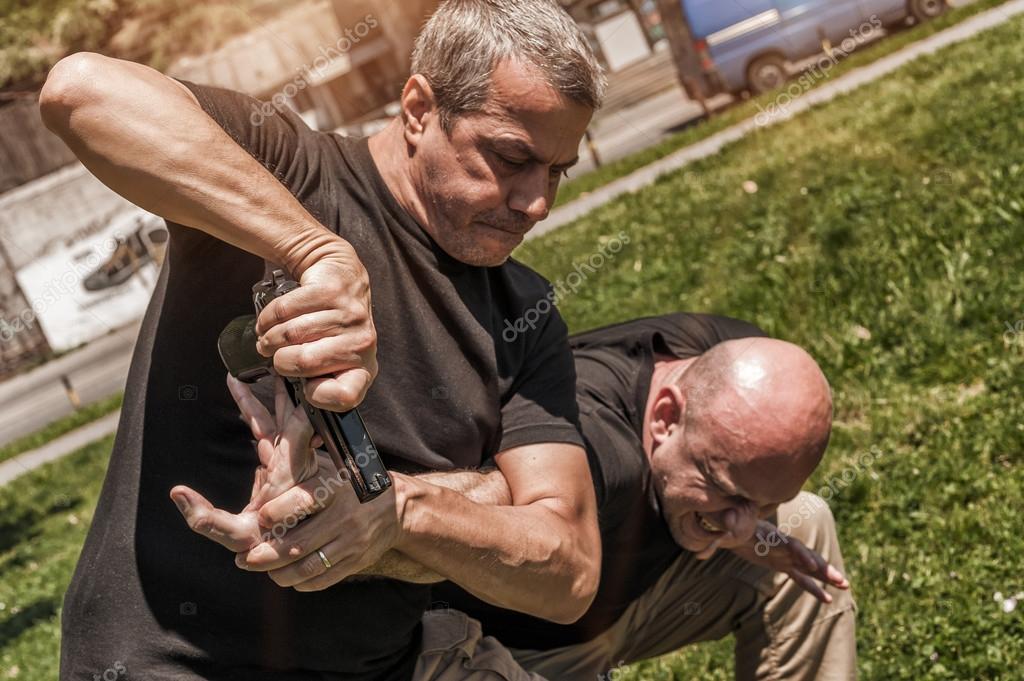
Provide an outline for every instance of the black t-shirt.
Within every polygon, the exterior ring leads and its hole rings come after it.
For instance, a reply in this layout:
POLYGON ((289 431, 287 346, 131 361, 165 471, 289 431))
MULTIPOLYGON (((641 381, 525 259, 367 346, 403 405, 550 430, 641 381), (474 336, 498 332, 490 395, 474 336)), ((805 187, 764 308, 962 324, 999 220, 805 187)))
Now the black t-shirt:
MULTIPOLYGON (((169 251, 135 349, 119 429, 102 493, 63 611, 62 680, 92 678, 120 662, 134 679, 200 679, 383 679, 407 679, 418 652, 420 616, 431 600, 429 587, 387 580, 345 583, 311 594, 276 586, 267 575, 238 569, 230 552, 190 530, 167 495, 175 484, 187 484, 205 495, 218 507, 238 511, 248 502, 256 460, 250 434, 228 392, 215 344, 220 331, 234 316, 252 313, 251 286, 263 276, 263 261, 198 231, 171 223, 169 251)), ((366 142, 311 131, 292 113, 249 121, 257 102, 238 93, 188 84, 207 113, 284 184, 319 221, 351 242, 370 273, 380 372, 360 410, 388 468, 408 472, 473 467, 504 449, 540 442, 580 443, 574 394, 574 368, 563 320, 553 312, 538 326, 508 342, 501 337, 506 320, 517 320, 549 293, 547 281, 514 260, 495 268, 468 267, 445 254, 398 204, 375 167, 366 142)))
POLYGON ((724 340, 765 335, 761 330, 749 323, 721 316, 681 313, 640 319, 583 333, 569 338, 575 356, 580 420, 597 495, 603 554, 601 579, 596 599, 585 615, 573 625, 560 625, 486 604, 447 582, 436 589, 435 598, 480 620, 485 633, 514 648, 544 650, 588 641, 605 631, 624 613, 630 603, 645 592, 684 549, 676 545, 661 514, 646 453, 642 447, 643 418, 657 354, 674 356, 681 359, 697 356, 724 340))

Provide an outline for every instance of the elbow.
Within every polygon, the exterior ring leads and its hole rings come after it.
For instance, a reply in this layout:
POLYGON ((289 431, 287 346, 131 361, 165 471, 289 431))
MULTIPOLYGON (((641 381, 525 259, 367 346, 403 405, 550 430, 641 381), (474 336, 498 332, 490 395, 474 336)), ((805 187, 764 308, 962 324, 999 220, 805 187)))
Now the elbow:
POLYGON ((583 567, 574 575, 565 598, 557 600, 558 609, 548 619, 557 624, 568 625, 575 623, 588 611, 596 596, 599 583, 599 565, 583 567))
POLYGON ((39 96, 39 104, 41 117, 47 128, 63 138, 70 128, 69 122, 73 113, 85 106, 95 102, 104 90, 103 81, 104 72, 108 70, 107 63, 113 61, 98 54, 83 52, 70 55, 60 60, 50 71, 39 96))
POLYGON ((549 599, 547 603, 549 610, 543 617, 557 624, 566 625, 575 623, 588 611, 596 596, 600 581, 600 547, 595 547, 592 551, 576 546, 576 554, 567 573, 561 593, 558 597, 549 599))

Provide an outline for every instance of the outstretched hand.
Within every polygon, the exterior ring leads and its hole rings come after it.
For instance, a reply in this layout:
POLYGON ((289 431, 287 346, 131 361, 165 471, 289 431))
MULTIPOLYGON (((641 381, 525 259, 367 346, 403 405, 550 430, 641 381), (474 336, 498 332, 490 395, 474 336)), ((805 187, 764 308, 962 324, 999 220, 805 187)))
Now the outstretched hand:
POLYGON ((760 520, 754 538, 743 546, 729 549, 751 563, 788 575, 802 588, 823 603, 831 603, 833 599, 823 588, 822 584, 845 590, 850 588, 849 582, 839 570, 833 566, 823 557, 795 538, 784 533, 769 521, 760 520))
POLYGON ((313 449, 319 444, 319 436, 314 436, 312 427, 303 409, 292 404, 281 379, 275 379, 275 415, 271 415, 253 394, 248 385, 228 375, 228 388, 256 441, 259 464, 255 474, 250 501, 242 511, 236 514, 215 508, 201 493, 181 484, 170 491, 171 498, 193 530, 235 552, 246 551, 266 540, 272 528, 261 521, 259 511, 265 504, 305 481, 318 477, 339 477, 339 472, 330 457, 313 449))

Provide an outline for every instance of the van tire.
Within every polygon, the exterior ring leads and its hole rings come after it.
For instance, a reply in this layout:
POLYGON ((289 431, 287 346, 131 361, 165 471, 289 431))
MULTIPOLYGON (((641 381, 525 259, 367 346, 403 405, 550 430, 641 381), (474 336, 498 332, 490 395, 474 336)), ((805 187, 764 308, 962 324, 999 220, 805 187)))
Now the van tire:
POLYGON ((944 13, 948 10, 948 4, 946 0, 908 0, 909 11, 917 23, 921 23, 936 18, 944 13))
POLYGON ((778 54, 767 54, 754 59, 747 68, 747 87, 754 96, 767 91, 775 89, 783 85, 788 79, 788 71, 786 67, 786 60, 778 54))

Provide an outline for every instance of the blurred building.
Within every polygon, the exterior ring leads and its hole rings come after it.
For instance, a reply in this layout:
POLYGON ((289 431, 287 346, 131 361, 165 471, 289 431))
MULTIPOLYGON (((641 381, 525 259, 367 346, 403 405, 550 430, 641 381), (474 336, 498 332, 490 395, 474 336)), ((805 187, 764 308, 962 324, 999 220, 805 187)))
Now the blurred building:
POLYGON ((654 47, 663 36, 659 12, 655 0, 559 0, 563 6, 583 29, 599 59, 608 72, 613 74, 652 56, 654 47))
POLYGON ((168 70, 175 77, 245 92, 276 107, 286 106, 300 113, 312 127, 329 130, 383 117, 386 106, 398 99, 409 74, 409 62, 414 39, 425 20, 438 4, 440 0, 404 0, 400 3, 387 0, 316 0, 291 9, 209 54, 180 60, 168 70))

